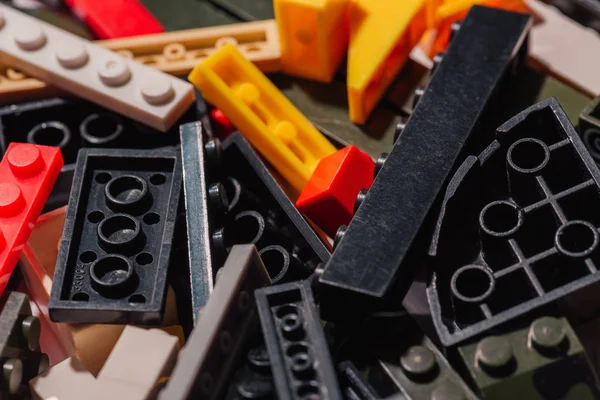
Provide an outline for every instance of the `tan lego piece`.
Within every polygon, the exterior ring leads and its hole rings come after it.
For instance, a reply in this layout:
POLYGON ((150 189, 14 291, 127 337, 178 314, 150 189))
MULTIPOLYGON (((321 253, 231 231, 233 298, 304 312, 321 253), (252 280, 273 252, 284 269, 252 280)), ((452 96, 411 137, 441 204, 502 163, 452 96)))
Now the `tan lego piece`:
POLYGON ((178 338, 156 329, 148 330, 131 326, 127 326, 120 337, 104 366, 96 379, 76 358, 70 358, 56 365, 29 382, 34 399, 57 400, 95 400, 116 399, 143 400, 156 398, 157 383, 162 378, 169 375, 175 363, 179 349, 178 338))
MULTIPOLYGON (((52 280, 58 252, 57 245, 62 234, 65 215, 67 207, 63 207, 40 216, 24 249, 20 259, 21 269, 30 294, 46 318, 48 317, 47 307, 51 292, 52 280)), ((49 325, 69 355, 77 357, 86 369, 95 375, 100 371, 124 329, 126 325, 96 324, 70 324, 49 322, 49 325)), ((169 288, 165 312, 164 325, 173 325, 178 324, 174 292, 169 288)))
POLYGON ((263 72, 274 72, 280 70, 280 59, 281 53, 277 28, 275 20, 242 23, 148 35, 102 41, 97 41, 96 44, 134 59, 139 62, 173 75, 187 75, 200 62, 227 43, 232 43, 248 60, 253 62, 263 72))
MULTIPOLYGON (((245 57, 256 64, 262 72, 274 72, 280 70, 280 58, 281 54, 277 26, 275 20, 259 21, 188 30, 93 42, 102 47, 115 51, 124 56, 169 74, 185 76, 200 62, 226 43, 234 43, 245 57)), ((13 69, 0 66, 0 104, 8 104, 21 101, 38 99, 62 93, 62 91, 41 81, 27 76, 13 69)))
POLYGON ((600 47, 600 36, 597 32, 578 24, 553 7, 545 4, 538 0, 525 0, 526 4, 534 14, 541 19, 531 30, 529 51, 531 64, 544 70, 559 80, 564 82, 589 95, 596 96, 600 94, 600 74, 598 74, 598 66, 600 62, 600 57, 596 50, 600 47))

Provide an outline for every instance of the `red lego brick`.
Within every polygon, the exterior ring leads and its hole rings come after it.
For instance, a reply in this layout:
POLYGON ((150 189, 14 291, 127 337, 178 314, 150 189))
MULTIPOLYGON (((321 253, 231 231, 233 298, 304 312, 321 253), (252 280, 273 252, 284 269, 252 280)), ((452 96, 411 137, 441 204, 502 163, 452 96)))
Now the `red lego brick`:
POLYGON ((5 288, 35 223, 39 216, 63 165, 63 159, 59 148, 20 143, 11 143, 8 148, 0 164, 0 295, 5 288))
POLYGON ((348 146, 322 159, 296 202, 296 207, 329 235, 333 237, 339 226, 348 224, 352 218, 355 200, 360 190, 369 188, 373 182, 375 165, 370 156, 354 146, 348 146))
POLYGON ((165 32, 164 28, 156 18, 137 0, 65 0, 65 2, 72 10, 94 33, 100 39, 110 39, 149 34, 160 33, 165 32))
POLYGON ((224 139, 236 131, 235 127, 223 112, 219 108, 215 108, 210 111, 210 116, 213 123, 213 129, 216 130, 218 138, 224 139))

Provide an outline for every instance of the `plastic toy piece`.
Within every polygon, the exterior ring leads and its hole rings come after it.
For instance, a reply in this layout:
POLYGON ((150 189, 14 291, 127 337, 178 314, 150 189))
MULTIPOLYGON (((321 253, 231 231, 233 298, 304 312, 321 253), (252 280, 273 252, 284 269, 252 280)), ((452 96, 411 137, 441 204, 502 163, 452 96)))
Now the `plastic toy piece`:
POLYGON ((177 149, 144 150, 103 149, 81 149, 79 155, 55 272, 49 309, 52 320, 63 322, 92 323, 121 323, 154 324, 162 322, 167 284, 167 274, 181 187, 182 176, 180 155, 177 149))
POLYGON ((387 0, 356 0, 351 3, 350 20, 350 38, 348 54, 347 86, 350 117, 353 122, 361 124, 365 122, 383 94, 408 58, 412 49, 419 41, 426 28, 425 0, 406 0, 401 3, 387 0), (377 42, 377 46, 372 45, 377 42))
POLYGON ((9 146, 0 164, 0 293, 3 292, 33 227, 35 221, 39 216, 63 164, 59 148, 19 143, 14 143, 9 146))
POLYGON ((349 35, 349 0, 319 0, 311 2, 307 2, 300 0, 275 0, 273 4, 278 25, 281 49, 281 64, 285 73, 304 78, 328 83, 332 80, 346 52, 349 35))
POLYGON ((230 383, 229 388, 225 397, 226 400, 239 400, 264 399, 274 399, 274 391, 273 380, 271 374, 271 364, 265 347, 263 343, 250 346, 246 354, 246 359, 242 366, 236 373, 230 383))
MULTIPOLYGON (((59 147, 66 165, 64 169, 73 169, 80 148, 86 147, 149 149, 179 144, 179 136, 170 130, 168 136, 129 119, 85 101, 62 98, 52 98, 50 99, 13 105, 0 109, 0 155, 11 142, 25 142, 59 147)), ((178 122, 195 120, 197 116, 193 107, 178 122)))
POLYGON ((296 190, 301 191, 316 167, 320 159, 335 152, 334 146, 329 143, 293 105, 257 68, 244 58, 234 46, 227 44, 196 67, 188 78, 202 93, 205 99, 223 111, 235 126, 243 132, 248 139, 259 151, 296 190))
POLYGON ((369 383, 364 381, 360 373, 351 361, 344 361, 338 365, 338 374, 340 381, 340 385, 344 394, 345 398, 352 400, 376 400, 381 398, 374 388, 369 383))
POLYGON ((308 217, 329 235, 333 237, 340 226, 349 224, 352 218, 356 199, 361 189, 369 189, 373 181, 375 166, 369 155, 363 152, 354 146, 348 146, 322 159, 296 202, 297 209, 308 217))
POLYGON ((260 158, 241 134, 237 133, 224 140, 222 147, 222 165, 228 197, 228 213, 235 218, 225 227, 225 233, 231 233, 234 243, 250 243, 256 245, 273 283, 284 282, 308 278, 318 264, 328 262, 331 253, 286 195, 260 158))
POLYGON ((56 86, 160 130, 165 131, 183 114, 194 101, 194 94, 192 86, 185 82, 125 58, 60 29, 16 11, 5 5, 0 5, 0 20, 3 24, 0 30, 0 61, 5 65, 18 67, 22 71, 56 86))
POLYGON ((3 398, 10 398, 10 395, 24 395, 28 393, 27 382, 48 367, 48 357, 40 351, 39 341, 40 337, 40 322, 38 318, 32 316, 28 298, 24 293, 5 291, 0 299, 3 308, 0 312, 0 357, 2 357, 3 376, 0 394, 3 398))
POLYGON ((598 218, 594 205, 598 203, 600 171, 587 151, 556 99, 551 98, 527 109, 497 128, 496 138, 480 155, 467 157, 451 181, 445 195, 430 248, 432 280, 427 289, 432 318, 441 341, 446 346, 462 342, 501 324, 515 319, 545 304, 559 300, 566 302, 578 295, 595 290, 592 284, 600 279, 597 266, 600 262, 597 226, 598 218), (479 196, 472 197, 473 187, 478 187, 479 196), (566 271, 561 268, 565 263, 570 266, 566 271))
POLYGON ((28 76, 12 68, 0 65, 0 105, 20 103, 34 99, 52 96, 56 93, 60 92, 60 90, 37 79, 28 76))
POLYGON ((211 119, 214 123, 213 128, 218 132, 217 136, 223 139, 227 137, 236 131, 236 129, 231 122, 223 112, 217 108, 216 108, 212 110, 211 109, 210 114, 211 119))
POLYGON ((96 378, 82 366, 76 358, 70 358, 54 366, 44 373, 29 382, 34 398, 41 399, 74 400, 82 397, 92 400, 97 400, 109 398, 139 400, 156 398, 156 386, 161 378, 168 376, 173 367, 178 351, 178 338, 156 329, 147 330, 127 325, 101 371, 96 378))
POLYGON ((232 249, 219 277, 215 288, 202 312, 201 323, 196 326, 181 353, 172 375, 164 390, 159 394, 159 399, 177 400, 190 399, 221 399, 229 378, 235 368, 248 334, 256 319, 256 312, 254 304, 254 294, 256 289, 269 284, 270 280, 254 246, 250 245, 235 245, 232 249))
MULTIPOLYGON (((209 201, 216 207, 219 205, 213 203, 226 196, 223 186, 213 185, 209 190, 206 164, 210 163, 210 157, 205 157, 202 136, 202 126, 200 122, 184 124, 180 126, 182 160, 183 164, 183 176, 186 216, 186 222, 188 243, 189 285, 191 305, 192 323, 195 324, 201 310, 205 305, 213 288, 216 271, 221 264, 219 254, 213 251, 213 240, 216 236, 211 236, 211 232, 216 231, 214 214, 209 212, 209 201)), ((223 243, 221 254, 226 250, 223 243)), ((222 208, 228 207, 221 201, 222 208)), ((221 166, 213 164, 213 169, 221 166)))
POLYGON ((308 393, 323 399, 343 399, 337 380, 335 370, 315 304, 309 280, 273 286, 257 290, 255 295, 263 333, 270 361, 276 392, 276 398, 285 400, 301 398, 308 393))
POLYGON ((600 161, 600 96, 589 103, 580 114, 578 127, 580 136, 583 142, 590 154, 599 165, 600 161))
POLYGON ((149 35, 124 39, 100 41, 94 43, 105 48, 118 52, 139 62, 167 73, 179 76, 189 74, 196 65, 225 44, 233 44, 250 61, 252 61, 262 72, 274 72, 280 70, 280 61, 281 53, 276 22, 272 20, 260 21, 170 32, 154 35, 149 35))
POLYGON ((593 0, 549 0, 547 3, 557 8, 567 16, 580 24, 593 29, 600 33, 600 4, 593 0))
POLYGON ((600 79, 594 66, 598 63, 596 53, 583 50, 600 47, 600 38, 597 33, 583 27, 562 14, 557 9, 538 0, 525 0, 527 5, 535 15, 543 21, 533 27, 531 33, 530 61, 535 66, 539 66, 557 79, 591 96, 600 96, 600 79), (577 42, 577 46, 572 45, 577 42))
POLYGON ((513 396, 531 399, 538 398, 581 398, 594 399, 600 397, 597 379, 579 339, 566 318, 558 318, 545 316, 534 320, 528 327, 497 336, 490 336, 471 344, 459 347, 458 351, 475 385, 481 392, 482 398, 496 400, 509 398, 513 396))
MULTIPOLYGON (((410 283, 415 263, 408 254, 426 254, 427 240, 419 240, 418 235, 431 210, 457 165, 461 154, 473 132, 487 132, 486 126, 493 130, 506 116, 509 105, 504 101, 511 93, 499 89, 510 87, 505 82, 511 79, 526 51, 526 38, 530 23, 529 16, 475 6, 471 10, 440 64, 397 141, 321 276, 321 314, 326 319, 358 318, 358 311, 368 313, 376 307, 398 279, 401 285, 410 283), (458 111, 461 115, 460 120, 454 117, 458 111)), ((394 295, 401 299, 403 288, 394 291, 394 295)), ((476 135, 478 141, 488 136, 476 135)))
POLYGON ((156 18, 137 0, 117 0, 103 1, 99 2, 94 0, 64 0, 65 4, 91 29, 98 38, 103 39, 109 39, 160 33, 164 32, 164 28, 156 18))

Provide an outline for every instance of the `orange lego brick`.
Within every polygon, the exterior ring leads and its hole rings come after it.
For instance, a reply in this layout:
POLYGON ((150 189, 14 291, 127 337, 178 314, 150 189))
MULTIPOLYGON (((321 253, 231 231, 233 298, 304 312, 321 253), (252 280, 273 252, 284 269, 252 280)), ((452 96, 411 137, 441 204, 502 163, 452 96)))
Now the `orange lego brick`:
POLYGON ((426 0, 355 0, 352 4, 350 12, 350 38, 348 54, 348 61, 347 84, 350 118, 353 122, 361 124, 365 122, 379 100, 408 58, 412 49, 418 42, 426 29, 426 0))
POLYGON ((331 81, 346 52, 349 34, 348 20, 349 0, 274 0, 274 10, 279 32, 281 51, 281 62, 283 70, 287 74, 323 82, 331 81))

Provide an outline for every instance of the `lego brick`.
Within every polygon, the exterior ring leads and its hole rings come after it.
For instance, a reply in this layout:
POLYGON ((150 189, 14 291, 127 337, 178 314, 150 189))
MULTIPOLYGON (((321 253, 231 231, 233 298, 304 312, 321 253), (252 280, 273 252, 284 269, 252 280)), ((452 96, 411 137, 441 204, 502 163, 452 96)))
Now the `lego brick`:
POLYGON ((273 4, 279 33, 281 49, 281 62, 283 70, 286 74, 323 82, 330 82, 333 78, 346 53, 349 36, 349 2, 345 0, 322 0, 310 3, 297 0, 275 0, 273 4))
POLYGON ((526 5, 541 21, 532 28, 531 33, 530 60, 531 64, 542 69, 554 77, 591 96, 600 95, 600 80, 593 65, 597 63, 596 53, 584 50, 600 47, 600 38, 597 33, 583 27, 562 14, 556 9, 537 0, 526 0, 526 5))
MULTIPOLYGON (((396 281, 407 284, 411 278, 415 264, 411 259, 425 253, 426 242, 418 238, 422 226, 426 224, 428 215, 456 166, 460 155, 471 136, 475 137, 474 147, 487 135, 472 135, 502 119, 509 110, 506 93, 497 87, 510 88, 511 68, 518 65, 519 57, 526 49, 526 38, 530 23, 528 16, 475 6, 472 9, 442 60, 401 134, 321 276, 321 313, 327 319, 356 318, 357 311, 366 313, 375 308, 396 281), (460 119, 455 118, 456 113, 462 114, 460 119)), ((403 297, 401 289, 393 294, 403 297)))
POLYGON ((168 268, 180 195, 182 175, 180 153, 175 149, 144 150, 103 149, 82 149, 79 154, 69 206, 57 261, 49 309, 52 320, 61 322, 154 324, 161 321, 164 310, 168 268))
POLYGON ((234 15, 239 19, 245 21, 262 20, 274 18, 274 12, 273 1, 269 0, 206 0, 216 7, 223 10, 232 15, 234 15))
MULTIPOLYGON (((167 135, 88 102, 63 98, 54 98, 10 106, 0 109, 0 154, 3 154, 9 144, 13 142, 22 142, 59 147, 67 168, 73 168, 78 152, 82 147, 123 148, 149 149, 178 144, 178 135, 172 132, 167 135)), ((180 122, 196 119, 196 115, 192 107, 184 116, 180 122)))
POLYGON ((160 130, 165 131, 181 116, 194 101, 193 87, 185 82, 125 58, 60 29, 16 11, 5 5, 0 5, 3 25, 0 31, 0 63, 9 66, 14 66, 32 76, 40 78, 46 82, 68 91, 160 130))
POLYGON ((296 190, 300 191, 308 180, 321 158, 333 153, 335 149, 287 99, 277 89, 257 68, 248 61, 231 45, 225 45, 196 67, 188 78, 202 93, 205 99, 223 111, 237 128, 241 130, 255 147, 296 190))
POLYGON ((164 32, 164 29, 158 20, 137 0, 115 0, 100 2, 92 0, 64 0, 65 4, 90 28, 99 39, 109 39, 160 33, 164 32))
POLYGON ((168 376, 175 365, 179 349, 178 338, 158 329, 147 330, 131 326, 127 326, 124 330, 96 379, 108 385, 118 382, 125 382, 129 385, 133 386, 146 393, 152 393, 160 378, 168 376))
POLYGON ((557 8, 567 16, 582 25, 593 29, 600 32, 600 3, 594 0, 547 0, 546 2, 557 8))
POLYGON ((597 381, 580 341, 566 318, 559 318, 547 316, 535 319, 528 327, 497 336, 489 336, 478 341, 458 348, 459 355, 467 368, 470 376, 484 398, 492 400, 514 397, 533 399, 560 398, 598 398, 600 394, 597 381))
POLYGON ((0 165, 0 294, 4 289, 17 262, 21 252, 31 232, 34 222, 39 216, 62 166, 63 162, 59 149, 45 146, 17 143, 9 145, 0 165))
POLYGON ((359 193, 362 189, 368 190, 373 182, 375 165, 369 156, 354 146, 348 146, 322 159, 295 203, 298 210, 313 221, 332 238, 340 226, 349 224, 352 218, 359 193))
MULTIPOLYGON (((213 245, 215 237, 210 234, 216 230, 217 221, 209 211, 209 202, 219 201, 221 197, 225 195, 223 186, 213 185, 209 190, 206 164, 211 163, 210 154, 206 158, 202 136, 203 132, 201 122, 184 124, 180 127, 183 174, 183 185, 184 189, 188 246, 189 284, 192 319, 194 326, 202 308, 206 305, 206 303, 213 289, 216 270, 222 263, 220 255, 213 251, 213 245)), ((226 206, 221 199, 221 207, 226 206)), ((214 208, 219 205, 211 204, 214 208)))
POLYGON ((193 398, 206 399, 216 399, 221 398, 229 377, 236 366, 247 336, 256 320, 256 310, 254 304, 255 289, 270 284, 270 279, 253 245, 239 245, 233 247, 225 264, 222 268, 215 288, 201 314, 200 323, 195 328, 182 351, 171 377, 164 390, 160 393, 159 398, 172 400, 193 398))
POLYGON ((398 349, 393 351, 394 357, 388 356, 383 360, 379 360, 377 365, 371 369, 369 379, 378 385, 388 385, 388 390, 399 394, 385 398, 398 400, 439 399, 445 399, 460 398, 468 400, 475 400, 479 399, 453 368, 445 357, 429 339, 421 334, 412 334, 404 339, 398 349))
POLYGON ((273 286, 257 290, 255 296, 263 333, 271 365, 277 399, 299 399, 310 395, 324 399, 343 399, 339 386, 334 366, 313 297, 309 281, 302 281, 273 286))
POLYGON ((109 398, 140 400, 156 398, 156 387, 159 380, 167 376, 171 371, 177 355, 178 345, 178 338, 162 331, 154 329, 149 330, 128 326, 124 330, 104 366, 96 379, 76 358, 70 358, 54 366, 44 373, 29 382, 32 392, 37 399, 48 399, 69 400, 83 397, 87 399, 99 400, 109 398))
POLYGON ((236 373, 232 379, 225 397, 226 400, 247 400, 260 398, 266 400, 275 400, 273 381, 271 374, 271 364, 264 343, 252 343, 246 353, 246 359, 236 373))
POLYGON ((599 261, 597 226, 600 222, 593 208, 600 199, 597 194, 600 172, 556 100, 548 99, 523 111, 497 129, 496 138, 480 155, 467 157, 452 179, 444 196, 429 252, 431 258, 428 267, 432 274, 427 290, 431 315, 441 341, 444 345, 456 344, 481 334, 503 323, 517 319, 548 303, 565 302, 572 296, 595 290, 592 284, 600 278, 596 265, 599 261), (473 185, 477 185, 478 196, 472 196, 473 185))
POLYGON ((29 381, 48 367, 48 359, 46 355, 40 352, 39 342, 40 334, 40 322, 38 318, 32 316, 28 298, 24 293, 5 291, 0 299, 1 308, 0 315, 0 356, 4 373, 0 395, 4 398, 9 395, 21 394, 29 381))
POLYGON ((27 76, 19 71, 3 65, 0 68, 0 104, 10 104, 22 102, 37 98, 49 97, 60 91, 60 90, 41 81, 27 76))
POLYGON ((348 52, 347 87, 350 118, 354 123, 364 124, 381 97, 407 60, 412 49, 419 41, 426 28, 424 0, 412 0, 401 3, 382 0, 358 0, 351 4, 350 19, 350 36, 348 52), (377 46, 372 45, 377 42, 377 46))
POLYGON ((235 45, 242 54, 256 65, 262 72, 273 72, 279 70, 281 53, 276 23, 274 20, 251 22, 170 32, 116 40, 98 41, 96 44, 119 53, 143 64, 173 75, 185 75, 190 73, 193 68, 225 44, 229 43, 235 45))
POLYGON ((222 111, 217 108, 210 111, 210 118, 213 123, 213 127, 217 132, 217 137, 223 139, 227 137, 236 131, 236 129, 222 111))
POLYGON ((351 400, 375 400, 381 398, 372 386, 368 382, 364 381, 355 365, 350 361, 345 361, 338 364, 338 376, 340 381, 340 385, 346 399, 351 400))
POLYGON ((596 163, 599 164, 600 160, 600 97, 596 97, 593 101, 589 102, 581 112, 579 119, 579 123, 578 130, 583 143, 596 163))
POLYGON ((236 23, 245 21, 230 13, 217 7, 205 0, 200 1, 196 0, 173 0, 166 2, 163 0, 141 0, 145 7, 158 19, 168 32, 177 30, 224 25, 236 23))
POLYGON ((257 246, 271 279, 275 283, 307 278, 319 263, 326 263, 330 256, 330 252, 323 242, 301 215, 250 145, 240 133, 235 133, 225 140, 222 145, 222 166, 228 200, 228 213, 234 220, 225 225, 225 234, 231 233, 233 243, 251 243, 257 246), (235 219, 243 213, 244 217, 235 219), (243 233, 237 237, 236 232, 243 233))

